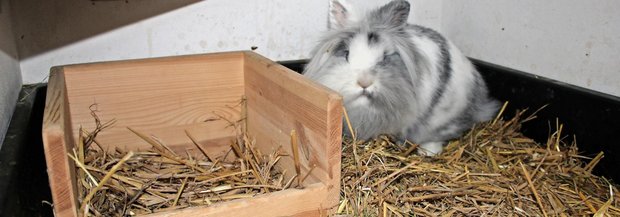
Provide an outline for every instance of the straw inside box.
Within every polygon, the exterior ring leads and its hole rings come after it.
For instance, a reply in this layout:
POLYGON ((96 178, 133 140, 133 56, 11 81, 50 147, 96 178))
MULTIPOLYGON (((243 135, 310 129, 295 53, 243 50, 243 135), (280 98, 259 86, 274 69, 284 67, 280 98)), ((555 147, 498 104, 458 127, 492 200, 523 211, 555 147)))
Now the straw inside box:
MULTIPOLYGON (((92 114, 97 127, 91 132, 81 131, 78 148, 68 155, 76 163, 80 198, 80 212, 86 216, 92 215, 115 216, 138 215, 196 206, 205 205, 242 198, 246 198, 294 187, 302 187, 301 175, 296 174, 291 178, 285 179, 285 171, 279 171, 275 167, 281 158, 286 156, 278 150, 265 156, 257 150, 254 143, 245 130, 244 124, 245 118, 230 123, 229 127, 233 127, 238 134, 235 140, 231 141, 231 151, 226 155, 213 160, 188 131, 184 131, 203 156, 193 156, 189 151, 185 153, 176 153, 166 145, 166 143, 155 136, 150 136, 129 127, 129 130, 153 147, 148 150, 126 152, 118 147, 113 150, 106 150, 96 140, 97 134, 115 123, 112 121, 102 123, 93 110, 92 114), (233 161, 229 161, 228 155, 234 155, 233 161)), ((245 106, 244 100, 240 105, 245 106)))

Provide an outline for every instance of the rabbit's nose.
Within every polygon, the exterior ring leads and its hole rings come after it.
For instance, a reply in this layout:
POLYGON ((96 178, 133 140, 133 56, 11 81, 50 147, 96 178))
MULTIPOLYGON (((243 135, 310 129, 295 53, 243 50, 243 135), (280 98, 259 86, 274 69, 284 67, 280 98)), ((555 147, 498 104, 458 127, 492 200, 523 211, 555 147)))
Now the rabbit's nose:
POLYGON ((370 79, 364 78, 362 78, 357 80, 357 84, 361 87, 365 89, 372 85, 373 83, 374 82, 370 79))

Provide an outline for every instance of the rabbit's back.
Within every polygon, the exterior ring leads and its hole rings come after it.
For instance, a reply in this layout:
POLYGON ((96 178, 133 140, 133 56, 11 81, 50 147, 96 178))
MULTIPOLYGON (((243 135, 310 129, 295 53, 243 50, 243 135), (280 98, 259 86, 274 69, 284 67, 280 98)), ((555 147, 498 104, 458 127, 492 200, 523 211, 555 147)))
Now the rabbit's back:
POLYGON ((429 28, 417 25, 407 25, 407 31, 414 46, 427 62, 427 68, 419 73, 415 92, 419 107, 417 117, 412 125, 403 130, 403 134, 408 138, 420 143, 451 139, 460 135, 475 123, 488 120, 497 112, 499 103, 489 97, 486 85, 482 77, 467 57, 453 44, 439 33, 429 28))

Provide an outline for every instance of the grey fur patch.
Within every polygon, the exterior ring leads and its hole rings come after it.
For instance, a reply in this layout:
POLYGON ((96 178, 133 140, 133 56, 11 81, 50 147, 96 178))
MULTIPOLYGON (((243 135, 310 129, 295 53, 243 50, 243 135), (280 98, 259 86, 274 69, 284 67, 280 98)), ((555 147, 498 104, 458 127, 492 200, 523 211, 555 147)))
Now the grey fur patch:
POLYGON ((368 18, 370 22, 376 25, 383 25, 397 27, 402 26, 407 24, 407 20, 410 12, 410 6, 409 2, 402 0, 395 0, 372 12, 368 18))

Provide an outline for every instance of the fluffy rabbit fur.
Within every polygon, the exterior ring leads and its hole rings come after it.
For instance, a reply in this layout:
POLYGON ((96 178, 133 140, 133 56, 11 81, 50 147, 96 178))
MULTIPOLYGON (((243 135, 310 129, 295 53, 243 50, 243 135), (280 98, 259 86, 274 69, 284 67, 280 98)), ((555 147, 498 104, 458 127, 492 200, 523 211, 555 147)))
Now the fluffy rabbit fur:
POLYGON ((310 61, 304 70, 304 75, 342 94, 353 127, 358 139, 368 139, 381 134, 388 134, 420 144, 418 154, 435 155, 441 152, 445 142, 461 135, 475 123, 490 120, 496 113, 500 104, 488 96, 487 88, 481 76, 471 63, 455 46, 434 30, 424 27, 407 23, 411 5, 405 0, 396 0, 360 16, 350 6, 345 0, 330 0, 330 30, 314 50, 310 61))

